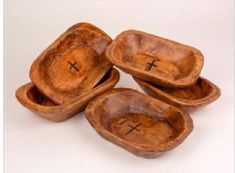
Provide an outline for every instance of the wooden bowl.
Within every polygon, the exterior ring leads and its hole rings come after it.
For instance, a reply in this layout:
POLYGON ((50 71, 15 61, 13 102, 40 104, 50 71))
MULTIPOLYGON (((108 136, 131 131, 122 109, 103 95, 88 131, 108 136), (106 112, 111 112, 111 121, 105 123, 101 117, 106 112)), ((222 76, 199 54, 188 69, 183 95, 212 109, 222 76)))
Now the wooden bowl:
POLYGON ((108 59, 106 58, 105 53, 106 47, 111 43, 112 39, 106 34, 98 28, 88 23, 78 23, 70 28, 65 32, 57 39, 47 48, 42 52, 34 62, 31 67, 30 73, 30 77, 32 81, 43 94, 47 96, 56 103, 61 104, 65 103, 87 91, 93 88, 100 80, 112 66, 108 59))
POLYGON ((194 85, 189 87, 183 88, 167 88, 152 84, 144 80, 133 77, 134 79, 145 92, 149 95, 169 103, 175 105, 180 106, 184 108, 189 111, 193 110, 196 108, 207 105, 212 102, 219 98, 220 94, 220 89, 214 84, 208 80, 204 78, 200 77, 194 85))
POLYGON ((191 85, 195 83, 198 78, 203 65, 204 60, 203 56, 200 51, 192 47, 185 45, 181 44, 177 42, 166 39, 140 31, 129 30, 123 32, 115 38, 115 39, 106 50, 106 54, 109 59, 113 64, 121 69, 126 72, 134 76, 156 84, 158 84, 169 87, 183 87, 191 85))
POLYGON ((192 120, 187 113, 178 108, 157 99, 145 95, 135 90, 122 88, 119 88, 108 91, 97 97, 89 103, 85 110, 86 117, 94 129, 104 138, 139 156, 150 158, 155 157, 177 146, 189 135, 193 128, 193 124, 192 120))
POLYGON ((57 104, 47 97, 41 93, 33 83, 29 83, 19 88, 16 92, 16 96, 18 100, 21 104, 37 114, 42 117, 53 121, 63 121, 73 116, 83 110, 87 104, 90 100, 103 92, 112 88, 115 86, 119 79, 119 73, 116 69, 112 68, 114 69, 110 70, 94 88, 87 91, 73 100, 70 101, 63 104, 57 104))

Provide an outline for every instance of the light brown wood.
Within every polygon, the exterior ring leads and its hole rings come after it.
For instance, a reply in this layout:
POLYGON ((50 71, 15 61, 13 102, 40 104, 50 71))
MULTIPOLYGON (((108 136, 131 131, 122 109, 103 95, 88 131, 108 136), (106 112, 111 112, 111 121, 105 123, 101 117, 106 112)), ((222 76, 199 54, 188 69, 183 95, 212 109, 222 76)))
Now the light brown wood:
POLYGON ((86 117, 94 129, 103 137, 113 143, 118 145, 127 150, 139 156, 150 158, 155 157, 177 146, 189 135, 193 128, 193 124, 192 120, 186 112, 162 101, 145 95, 135 90, 122 88, 113 89, 106 92, 97 97, 89 103, 85 110, 86 117))
POLYGON ((198 78, 203 65, 204 60, 203 56, 200 51, 192 47, 185 45, 181 44, 177 42, 166 39, 140 31, 130 30, 123 32, 115 38, 115 39, 108 47, 106 51, 106 55, 113 64, 121 69, 127 73, 144 80, 149 81, 156 84, 165 86, 170 87, 183 87, 191 85, 195 83, 198 78))
POLYGON ((191 111, 195 109, 209 104, 219 98, 220 94, 220 89, 214 84, 208 80, 204 78, 200 77, 194 85, 189 87, 183 88, 168 88, 157 85, 152 84, 146 81, 133 77, 134 79, 145 92, 149 95, 162 100, 168 103, 175 105, 180 106, 189 111, 191 111))
POLYGON ((111 43, 112 39, 106 34, 98 28, 88 23, 80 23, 75 25, 70 28, 65 32, 47 48, 40 54, 34 62, 31 67, 30 73, 30 77, 32 81, 43 94, 47 96, 56 103, 62 104, 78 96, 94 87, 112 66, 109 60, 106 58, 105 53, 106 47, 111 43))
POLYGON ((42 117, 53 121, 63 121, 73 116, 83 110, 90 100, 103 92, 104 92, 114 87, 119 80, 119 73, 116 69, 112 68, 114 69, 110 70, 94 88, 84 92, 82 95, 78 96, 72 100, 63 104, 58 104, 54 102, 50 99, 41 93, 33 83, 29 83, 19 88, 16 92, 16 96, 19 102, 24 106, 37 114, 42 117))

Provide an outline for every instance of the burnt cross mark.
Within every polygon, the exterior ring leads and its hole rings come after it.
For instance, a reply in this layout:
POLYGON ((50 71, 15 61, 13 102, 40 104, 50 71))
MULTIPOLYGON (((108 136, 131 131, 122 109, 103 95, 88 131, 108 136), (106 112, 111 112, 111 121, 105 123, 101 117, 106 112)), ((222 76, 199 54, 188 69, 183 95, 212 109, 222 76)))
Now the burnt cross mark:
POLYGON ((73 67, 78 73, 79 71, 79 70, 76 66, 77 62, 76 61, 73 63, 72 64, 69 60, 68 63, 70 65, 69 69, 71 70, 73 67))
POLYGON ((151 63, 149 62, 148 62, 146 67, 145 70, 145 71, 149 71, 153 68, 151 67, 156 67, 158 66, 154 64, 155 62, 155 61, 154 59, 151 63))
POLYGON ((141 130, 137 129, 137 127, 138 127, 142 124, 140 123, 138 124, 134 126, 133 126, 129 124, 128 123, 128 127, 130 127, 130 130, 125 133, 125 137, 126 136, 134 130, 139 131, 141 130))

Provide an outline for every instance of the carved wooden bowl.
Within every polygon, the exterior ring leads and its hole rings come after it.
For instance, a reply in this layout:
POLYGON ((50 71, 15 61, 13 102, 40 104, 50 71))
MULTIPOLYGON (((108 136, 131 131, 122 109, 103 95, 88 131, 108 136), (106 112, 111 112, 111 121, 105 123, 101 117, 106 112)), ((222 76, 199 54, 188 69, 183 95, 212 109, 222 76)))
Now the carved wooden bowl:
POLYGON ((189 135, 193 128, 193 124, 192 120, 187 113, 178 108, 175 107, 162 101, 145 95, 135 90, 129 89, 119 88, 108 91, 97 97, 89 103, 85 110, 86 117, 95 130, 104 138, 139 156, 151 158, 159 155, 177 146, 189 135))
POLYGON ((29 83, 19 88, 16 92, 16 96, 18 100, 21 104, 37 114, 42 117, 53 121, 63 121, 69 118, 83 110, 89 101, 96 96, 115 86, 119 79, 119 73, 116 69, 112 68, 114 69, 110 70, 94 88, 84 92, 83 94, 72 100, 63 104, 57 104, 47 97, 41 93, 33 83, 29 83))
POLYGON ((158 84, 169 87, 183 87, 194 84, 198 78, 203 65, 204 60, 203 56, 200 51, 192 47, 185 45, 181 44, 177 42, 166 39, 140 31, 130 30, 123 32, 115 38, 115 40, 108 47, 106 51, 106 55, 113 64, 121 69, 126 72, 134 76, 156 84, 158 84))
POLYGON ((190 111, 196 108, 207 105, 212 102, 219 98, 220 94, 220 89, 214 84, 208 80, 204 78, 200 77, 194 85, 189 87, 183 88, 167 88, 157 85, 152 84, 144 80, 133 77, 134 79, 145 92, 149 95, 174 105, 180 106, 190 111))
POLYGON ((30 73, 30 77, 33 82, 42 93, 47 96, 56 103, 62 104, 93 88, 100 80, 112 66, 108 59, 106 58, 105 53, 106 47, 111 43, 112 39, 106 34, 98 28, 88 23, 78 23, 70 28, 65 32, 57 39, 47 48, 42 52, 34 62, 31 67, 30 73))

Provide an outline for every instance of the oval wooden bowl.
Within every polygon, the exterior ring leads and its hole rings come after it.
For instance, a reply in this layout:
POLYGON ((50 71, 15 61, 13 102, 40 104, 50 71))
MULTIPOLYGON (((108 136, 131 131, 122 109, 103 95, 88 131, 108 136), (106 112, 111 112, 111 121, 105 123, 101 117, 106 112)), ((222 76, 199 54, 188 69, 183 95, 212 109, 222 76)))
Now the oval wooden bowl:
POLYGON ((183 87, 194 84, 198 78, 203 65, 204 60, 203 56, 200 51, 192 47, 185 45, 181 44, 177 42, 166 39, 140 31, 129 30, 123 32, 115 38, 115 39, 106 50, 106 54, 110 61, 115 65, 124 71, 134 76, 156 84, 158 84, 169 87, 183 87))
POLYGON ((118 145, 127 150, 139 156, 150 158, 155 157, 177 146, 189 135, 193 128, 193 124, 192 120, 187 113, 178 108, 157 99, 145 95, 135 90, 122 88, 119 88, 108 91, 97 97, 89 103, 85 110, 86 117, 94 129, 103 137, 113 143, 118 145))
POLYGON ((47 96, 56 103, 62 104, 93 88, 100 80, 112 66, 108 59, 106 58, 105 53, 106 47, 111 43, 112 39, 106 34, 98 28, 88 23, 78 23, 70 28, 65 32, 40 54, 34 62, 31 67, 30 73, 30 77, 32 81, 43 94, 47 96))
POLYGON ((189 87, 183 88, 167 88, 152 84, 144 80, 133 77, 134 79, 145 92, 149 95, 169 103, 175 105, 180 106, 189 111, 191 111, 199 107, 205 106, 219 98, 219 97, 221 93, 219 88, 214 84, 208 80, 204 78, 200 77, 194 85, 189 87))
POLYGON ((18 100, 21 104, 37 114, 42 117, 53 121, 63 121, 73 116, 83 110, 89 101, 93 98, 105 91, 110 89, 114 87, 119 80, 119 73, 116 69, 112 68, 114 69, 110 70, 94 88, 87 91, 73 100, 70 101, 63 104, 57 104, 47 97, 41 93, 33 83, 29 83, 19 88, 16 92, 16 96, 18 100))

